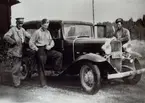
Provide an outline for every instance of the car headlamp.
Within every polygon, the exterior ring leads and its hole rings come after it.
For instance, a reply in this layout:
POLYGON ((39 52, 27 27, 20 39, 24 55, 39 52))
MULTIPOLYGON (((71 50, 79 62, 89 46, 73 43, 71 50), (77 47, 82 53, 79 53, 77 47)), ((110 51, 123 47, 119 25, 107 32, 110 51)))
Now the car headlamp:
POLYGON ((130 43, 127 43, 123 45, 123 47, 124 51, 129 52, 127 53, 131 52, 131 50, 132 48, 130 43))

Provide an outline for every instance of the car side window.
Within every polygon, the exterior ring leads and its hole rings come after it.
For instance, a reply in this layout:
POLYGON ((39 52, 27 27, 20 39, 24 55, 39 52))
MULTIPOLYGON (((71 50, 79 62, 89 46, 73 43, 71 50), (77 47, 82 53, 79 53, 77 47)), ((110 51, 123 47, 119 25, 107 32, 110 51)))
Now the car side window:
POLYGON ((68 32, 68 36, 75 36, 76 29, 73 25, 69 30, 68 32))

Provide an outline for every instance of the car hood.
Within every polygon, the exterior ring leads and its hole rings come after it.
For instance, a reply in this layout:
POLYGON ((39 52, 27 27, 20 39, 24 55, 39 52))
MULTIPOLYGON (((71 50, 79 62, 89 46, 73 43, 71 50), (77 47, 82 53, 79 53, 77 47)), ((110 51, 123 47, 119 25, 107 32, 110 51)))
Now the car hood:
POLYGON ((79 38, 73 41, 74 45, 74 51, 77 53, 84 53, 82 54, 87 53, 97 53, 102 54, 102 52, 103 52, 101 48, 102 46, 108 39, 104 38, 99 39, 101 38, 98 39, 86 38, 79 38))

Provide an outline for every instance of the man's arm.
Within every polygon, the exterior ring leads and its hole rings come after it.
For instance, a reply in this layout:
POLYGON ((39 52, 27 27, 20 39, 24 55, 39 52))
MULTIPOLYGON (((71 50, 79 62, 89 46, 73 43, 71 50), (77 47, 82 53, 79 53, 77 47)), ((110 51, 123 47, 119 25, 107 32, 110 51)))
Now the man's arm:
POLYGON ((50 34, 50 44, 49 45, 51 48, 54 47, 55 44, 53 39, 52 38, 50 34))
POLYGON ((24 28, 23 30, 25 37, 30 38, 31 38, 30 32, 29 34, 24 28))
POLYGON ((46 45, 46 49, 49 50, 54 47, 55 44, 53 39, 52 38, 50 33, 49 39, 50 41, 48 45, 46 45))
POLYGON ((120 40, 122 42, 129 41, 130 39, 130 34, 129 30, 126 30, 123 36, 120 40))
POLYGON ((10 43, 12 45, 16 43, 16 41, 10 37, 13 35, 13 31, 12 28, 4 35, 3 39, 10 43))
POLYGON ((35 44, 38 38, 38 32, 36 31, 32 36, 30 39, 29 43, 29 47, 33 50, 38 51, 38 49, 36 45, 35 44))

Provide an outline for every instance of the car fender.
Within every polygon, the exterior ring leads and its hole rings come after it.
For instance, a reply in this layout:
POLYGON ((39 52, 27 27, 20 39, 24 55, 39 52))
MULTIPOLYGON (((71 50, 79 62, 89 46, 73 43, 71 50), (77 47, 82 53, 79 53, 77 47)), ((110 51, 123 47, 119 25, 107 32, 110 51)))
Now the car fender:
POLYGON ((134 57, 135 58, 132 58, 128 59, 128 58, 123 60, 122 62, 122 66, 125 67, 130 67, 130 69, 134 70, 136 66, 136 68, 141 68, 141 65, 139 59, 134 57), (135 67, 134 68, 134 66, 135 66, 135 67))
POLYGON ((143 57, 142 56, 140 53, 133 51, 130 52, 132 58, 135 59, 143 57))
POLYGON ((86 61, 95 63, 99 68, 101 71, 101 72, 104 71, 111 73, 116 73, 116 72, 112 66, 107 60, 107 59, 97 54, 91 53, 87 53, 89 54, 82 55, 77 58, 67 69, 64 73, 69 74, 78 74, 80 71, 80 66, 79 68, 80 65, 78 64, 83 63, 86 61))

